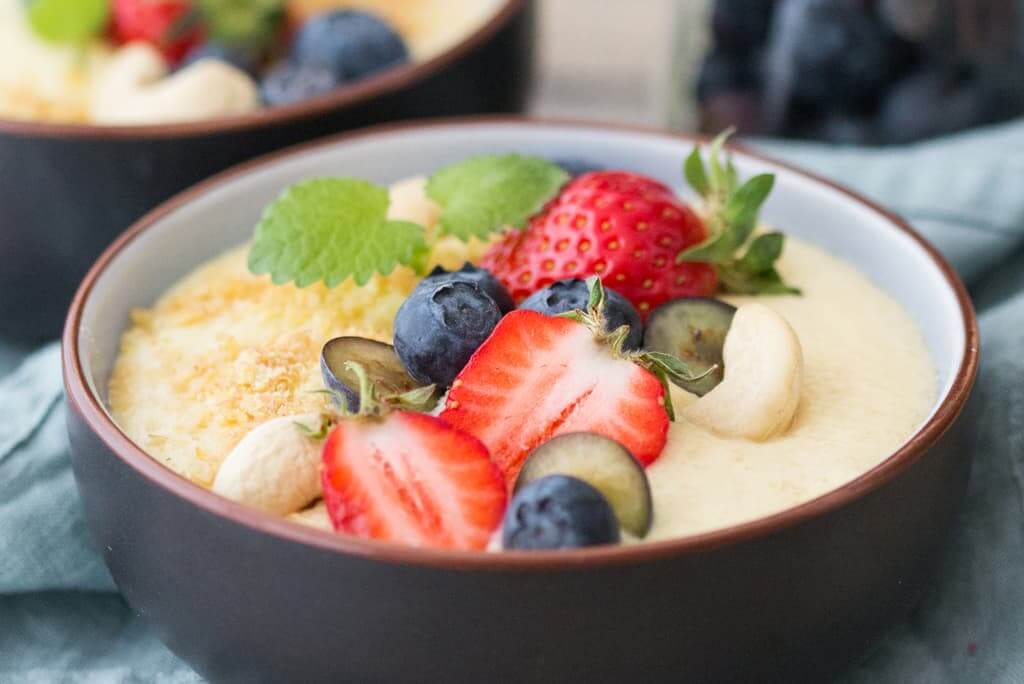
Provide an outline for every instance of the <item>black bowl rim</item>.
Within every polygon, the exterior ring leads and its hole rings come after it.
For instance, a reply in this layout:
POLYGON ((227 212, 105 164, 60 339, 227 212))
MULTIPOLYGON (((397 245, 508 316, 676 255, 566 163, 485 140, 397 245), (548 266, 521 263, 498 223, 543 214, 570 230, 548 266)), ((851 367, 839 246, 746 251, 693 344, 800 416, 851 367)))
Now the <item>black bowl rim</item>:
POLYGON ((781 167, 843 194, 888 221, 893 228, 908 235, 938 267, 957 300, 965 331, 964 351, 951 387, 934 414, 895 452, 856 479, 800 505, 744 523, 684 537, 632 545, 597 547, 566 551, 504 551, 497 553, 422 548, 337 534, 288 521, 223 498, 175 473, 147 454, 122 432, 90 389, 78 354, 81 316, 96 281, 113 258, 146 229, 181 206, 235 178, 314 149, 349 141, 416 129, 504 124, 641 133, 676 142, 707 142, 707 138, 640 126, 508 116, 476 116, 393 123, 366 128, 291 147, 235 166, 174 196, 137 221, 106 249, 86 275, 70 307, 62 339, 62 359, 65 388, 69 405, 116 457, 155 485, 217 516, 281 540, 313 546, 374 561, 464 570, 506 571, 551 571, 634 563, 703 552, 768 536, 840 510, 885 485, 911 468, 942 437, 962 411, 976 377, 979 358, 979 334, 976 316, 965 286, 947 260, 901 217, 831 180, 734 144, 729 147, 743 154, 781 167))
POLYGON ((532 0, 501 0, 501 6, 485 22, 448 49, 426 61, 409 63, 389 69, 379 74, 301 102, 277 107, 263 107, 245 114, 216 117, 190 122, 135 125, 110 125, 45 122, 0 117, 0 134, 30 138, 109 141, 123 141, 198 137, 239 132, 266 126, 272 127, 301 121, 348 108, 409 87, 439 73, 492 39, 494 35, 528 7, 532 0))

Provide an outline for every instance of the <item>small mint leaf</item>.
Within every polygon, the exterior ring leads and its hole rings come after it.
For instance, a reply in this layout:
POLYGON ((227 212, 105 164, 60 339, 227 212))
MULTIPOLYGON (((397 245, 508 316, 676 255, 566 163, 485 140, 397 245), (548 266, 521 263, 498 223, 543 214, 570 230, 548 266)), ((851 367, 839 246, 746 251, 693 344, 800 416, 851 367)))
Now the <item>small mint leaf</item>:
POLYGON ((108 23, 110 11, 110 0, 30 0, 27 6, 28 21, 34 32, 40 37, 48 41, 64 43, 82 43, 100 34, 108 23))
POLYGON ((441 206, 442 212, 439 222, 439 232, 443 235, 453 235, 463 240, 475 237, 482 239, 506 227, 523 228, 530 217, 538 212, 559 190, 569 177, 563 169, 540 157, 510 154, 473 157, 441 169, 430 177, 426 189, 427 195, 441 206))
POLYGON ((388 220, 386 216, 389 202, 387 189, 362 180, 346 178, 324 178, 304 181, 287 188, 265 211, 256 229, 248 260, 250 270, 256 274, 269 274, 276 285, 292 281, 300 288, 321 280, 332 288, 351 276, 359 286, 365 284, 375 274, 387 275, 399 264, 410 264, 425 250, 424 229, 415 223, 388 220))
POLYGON ((684 175, 690 187, 702 197, 707 197, 710 191, 707 174, 703 160, 700 153, 699 146, 695 146, 690 154, 685 161, 684 166, 684 175))
POLYGON ((757 236, 751 243, 743 257, 737 263, 737 267, 746 272, 752 274, 764 273, 773 268, 774 264, 781 255, 785 238, 783 234, 778 232, 772 232, 757 236))

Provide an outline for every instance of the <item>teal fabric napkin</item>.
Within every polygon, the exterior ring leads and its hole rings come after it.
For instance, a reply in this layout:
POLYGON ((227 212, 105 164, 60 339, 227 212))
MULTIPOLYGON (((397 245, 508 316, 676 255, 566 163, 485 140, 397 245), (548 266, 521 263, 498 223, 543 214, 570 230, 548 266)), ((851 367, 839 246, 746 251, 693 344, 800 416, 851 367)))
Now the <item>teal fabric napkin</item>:
MULTIPOLYGON (((982 130, 931 143, 885 150, 840 149, 762 141, 756 144, 762 149, 855 187, 907 217, 951 258, 971 287, 981 318, 983 349, 972 429, 976 463, 965 507, 938 580, 927 599, 906 623, 893 628, 880 647, 840 679, 851 684, 883 682, 1024 682, 1024 356, 1021 352, 1024 306, 1024 122, 982 130)), ((168 652, 116 593, 108 573, 87 538, 69 464, 63 418, 58 351, 55 343, 34 353, 0 383, 0 682, 197 682, 199 676, 168 652)), ((0 365, 19 353, 0 349, 0 365)))

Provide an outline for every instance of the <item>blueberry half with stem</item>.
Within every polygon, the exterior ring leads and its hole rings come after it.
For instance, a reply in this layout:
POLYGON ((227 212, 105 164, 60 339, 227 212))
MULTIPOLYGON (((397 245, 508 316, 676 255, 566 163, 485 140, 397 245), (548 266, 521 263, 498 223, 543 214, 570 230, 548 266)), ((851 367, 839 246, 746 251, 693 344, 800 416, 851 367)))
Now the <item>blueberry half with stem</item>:
MULTIPOLYGON (((519 308, 533 311, 552 316, 575 310, 587 311, 590 292, 587 282, 581 279, 563 279, 535 292, 520 303, 519 308)), ((605 330, 609 333, 624 325, 628 326, 630 331, 623 345, 623 349, 634 350, 640 347, 643 335, 643 326, 638 312, 626 298, 612 289, 604 287, 605 302, 602 312, 606 320, 605 330)))
POLYGON ((559 435, 537 447, 528 457, 515 483, 514 491, 518 492, 533 482, 553 474, 567 475, 587 482, 601 493, 611 506, 621 526, 636 537, 643 537, 649 532, 653 518, 653 507, 649 482, 643 467, 626 447, 614 440, 599 434, 581 432, 559 435))
POLYGON ((703 373, 716 366, 715 370, 704 376, 692 381, 672 379, 674 383, 701 397, 723 381, 725 371, 722 352, 725 339, 737 308, 725 302, 711 298, 677 298, 660 305, 649 316, 643 342, 644 349, 668 354, 678 357, 697 374, 703 373))
POLYGON ((322 377, 326 387, 344 399, 348 410, 355 412, 359 410, 359 394, 360 380, 357 374, 346 366, 346 362, 356 362, 365 370, 380 396, 399 395, 415 389, 420 386, 405 370, 393 347, 385 343, 361 337, 336 337, 327 342, 322 349, 320 361, 322 377))
POLYGON ((503 548, 529 550, 577 548, 617 543, 620 537, 619 524, 609 503, 596 488, 579 479, 563 475, 549 475, 527 485, 515 494, 506 511, 502 529, 503 548))

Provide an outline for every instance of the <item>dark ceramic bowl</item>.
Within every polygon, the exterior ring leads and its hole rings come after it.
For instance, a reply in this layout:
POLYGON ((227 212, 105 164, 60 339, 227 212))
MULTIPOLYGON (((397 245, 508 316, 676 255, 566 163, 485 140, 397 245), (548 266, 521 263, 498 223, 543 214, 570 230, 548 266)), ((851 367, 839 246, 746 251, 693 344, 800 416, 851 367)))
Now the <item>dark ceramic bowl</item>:
POLYGON ((429 116, 521 111, 532 72, 532 0, 504 0, 502 7, 488 22, 447 51, 428 61, 403 66, 327 95, 295 105, 261 110, 248 115, 184 124, 124 127, 61 125, 0 120, 0 327, 0 337, 28 341, 57 336, 72 294, 91 263, 124 227, 169 196, 227 167, 260 154, 326 134, 390 120, 429 116))
POLYGON ((214 681, 254 682, 385 681, 792 681, 828 676, 868 650, 886 626, 904 616, 923 596, 965 490, 972 454, 958 445, 955 423, 975 378, 978 358, 978 326, 964 288, 948 264, 899 218, 831 182, 738 150, 740 173, 776 172, 776 189, 765 208, 765 219, 850 261, 904 305, 920 327, 937 370, 940 393, 928 418, 898 451, 857 479, 808 503, 746 524, 672 541, 566 552, 478 553, 424 550, 336 535, 278 520, 217 496, 181 478, 145 454, 118 429, 104 408, 105 387, 130 308, 147 304, 198 263, 247 238, 264 205, 288 184, 308 176, 357 174, 381 182, 393 181, 475 153, 516 150, 634 169, 679 185, 680 164, 693 141, 665 133, 571 124, 481 119, 398 125, 354 133, 243 166, 181 194, 138 222, 106 251, 86 277, 72 305, 65 329, 63 354, 72 455, 89 526, 123 594, 177 654, 214 681))

